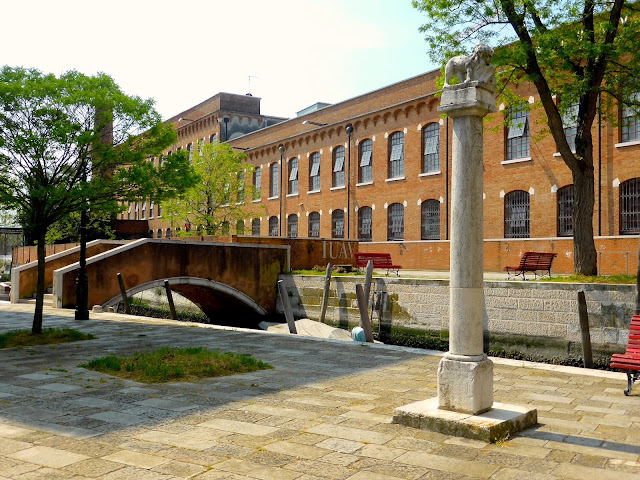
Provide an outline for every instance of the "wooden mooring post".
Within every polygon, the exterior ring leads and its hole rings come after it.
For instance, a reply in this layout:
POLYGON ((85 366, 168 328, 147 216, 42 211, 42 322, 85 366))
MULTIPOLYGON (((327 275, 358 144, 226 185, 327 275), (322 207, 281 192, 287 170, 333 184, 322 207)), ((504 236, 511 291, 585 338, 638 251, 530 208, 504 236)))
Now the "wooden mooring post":
POLYGON ((166 278, 164 281, 164 285, 168 302, 170 310, 171 318, 176 321, 177 317, 177 316, 175 307, 172 296, 172 292, 170 287, 169 282, 166 278))
POLYGON ((361 284, 356 284, 356 296, 358 304, 360 314, 361 326, 363 328, 366 342, 373 343, 373 337, 371 323, 369 318, 368 309, 368 301, 364 294, 364 290, 361 284))
POLYGON ((581 290, 577 292, 578 300, 578 310, 581 334, 582 342, 582 347, 584 368, 593 368, 592 353, 588 315, 586 301, 584 291, 581 290))
POLYGON ((297 331, 289 299, 287 290, 282 280, 279 280, 277 283, 279 292, 283 306, 284 311, 286 320, 291 334, 297 334, 297 331))
POLYGON ((125 309, 126 314, 131 314, 131 310, 128 298, 126 294, 126 290, 124 284, 121 274, 122 273, 117 273, 117 277, 120 289, 122 299, 125 309))
POLYGON ((324 284, 323 295, 320 315, 319 319, 320 323, 324 323, 328 301, 329 291, 332 272, 332 264, 329 262, 327 265, 327 267, 324 284))

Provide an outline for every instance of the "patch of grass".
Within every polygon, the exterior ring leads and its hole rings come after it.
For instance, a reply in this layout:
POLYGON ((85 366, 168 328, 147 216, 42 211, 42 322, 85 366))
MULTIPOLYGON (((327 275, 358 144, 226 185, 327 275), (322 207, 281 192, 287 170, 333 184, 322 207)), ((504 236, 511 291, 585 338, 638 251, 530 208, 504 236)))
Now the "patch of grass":
POLYGON ((85 368, 145 383, 163 383, 176 380, 185 381, 192 381, 202 378, 225 376, 273 368, 270 364, 254 359, 250 354, 235 354, 231 352, 222 353, 206 349, 202 347, 185 348, 162 347, 150 352, 137 352, 128 357, 108 356, 96 359, 78 366, 85 368))
POLYGON ((27 330, 15 330, 0 334, 0 348, 8 348, 41 345, 66 343, 93 339, 97 338, 91 334, 85 334, 74 329, 67 328, 63 329, 48 328, 43 330, 41 334, 34 334, 27 330))
POLYGON ((574 274, 569 276, 554 276, 550 278, 541 278, 536 281, 554 282, 577 283, 588 283, 611 284, 636 284, 636 275, 627 275, 623 274, 604 276, 606 275, 590 276, 578 274, 574 274))

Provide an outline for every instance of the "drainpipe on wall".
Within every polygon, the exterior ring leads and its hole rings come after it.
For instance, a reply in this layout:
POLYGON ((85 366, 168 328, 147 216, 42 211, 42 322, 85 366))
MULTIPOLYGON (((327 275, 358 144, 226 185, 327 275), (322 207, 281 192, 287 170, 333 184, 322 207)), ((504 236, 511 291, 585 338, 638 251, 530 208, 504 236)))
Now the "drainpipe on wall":
POLYGON ((599 95, 598 104, 598 236, 602 235, 602 191, 602 141, 601 108, 601 98, 599 95))
POLYGON ((350 221, 351 213, 350 201, 351 179, 351 170, 350 166, 351 162, 351 136, 353 131, 353 127, 350 123, 346 127, 346 131, 348 135, 347 161, 347 225, 347 234, 346 238, 350 240, 350 229, 351 219, 350 221))
POLYGON ((283 199, 284 193, 283 178, 283 171, 284 167, 283 160, 284 146, 280 144, 279 148, 280 154, 280 180, 279 203, 279 217, 280 215, 279 222, 279 236, 282 236, 283 210, 283 199))
POLYGON ((446 139, 445 154, 446 158, 445 167, 445 201, 446 223, 446 230, 445 239, 449 241, 449 116, 446 119, 446 139))

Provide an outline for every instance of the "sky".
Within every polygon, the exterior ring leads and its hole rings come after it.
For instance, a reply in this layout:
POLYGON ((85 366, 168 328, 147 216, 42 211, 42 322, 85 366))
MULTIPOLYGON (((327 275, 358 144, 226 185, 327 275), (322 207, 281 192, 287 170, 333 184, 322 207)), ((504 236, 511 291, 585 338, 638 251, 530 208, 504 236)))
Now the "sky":
POLYGON ((317 102, 336 103, 434 69, 427 56, 427 47, 418 28, 427 19, 411 6, 410 0, 141 0, 22 0, 3 2, 3 27, 4 46, 0 52, 0 65, 21 66, 57 74, 74 69, 88 75, 103 72, 112 76, 126 94, 155 99, 157 111, 166 119, 220 92, 243 94, 250 93, 261 98, 261 113, 292 118, 297 111, 317 102))

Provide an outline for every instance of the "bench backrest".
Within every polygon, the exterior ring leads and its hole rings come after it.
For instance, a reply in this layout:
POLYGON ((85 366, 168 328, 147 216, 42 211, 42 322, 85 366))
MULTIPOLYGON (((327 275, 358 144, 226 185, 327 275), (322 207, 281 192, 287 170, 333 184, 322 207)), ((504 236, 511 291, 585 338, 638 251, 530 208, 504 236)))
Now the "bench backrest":
POLYGON ((531 252, 525 252, 522 257, 518 269, 531 270, 549 270, 551 266, 553 259, 558 255, 555 253, 531 252))
POLYGON ((392 264, 391 259, 391 255, 387 253, 369 253, 353 252, 356 259, 356 266, 366 266, 366 265, 370 259, 376 267, 383 267, 392 264))
POLYGON ((628 342, 626 352, 640 354, 640 315, 634 315, 631 320, 628 342))

